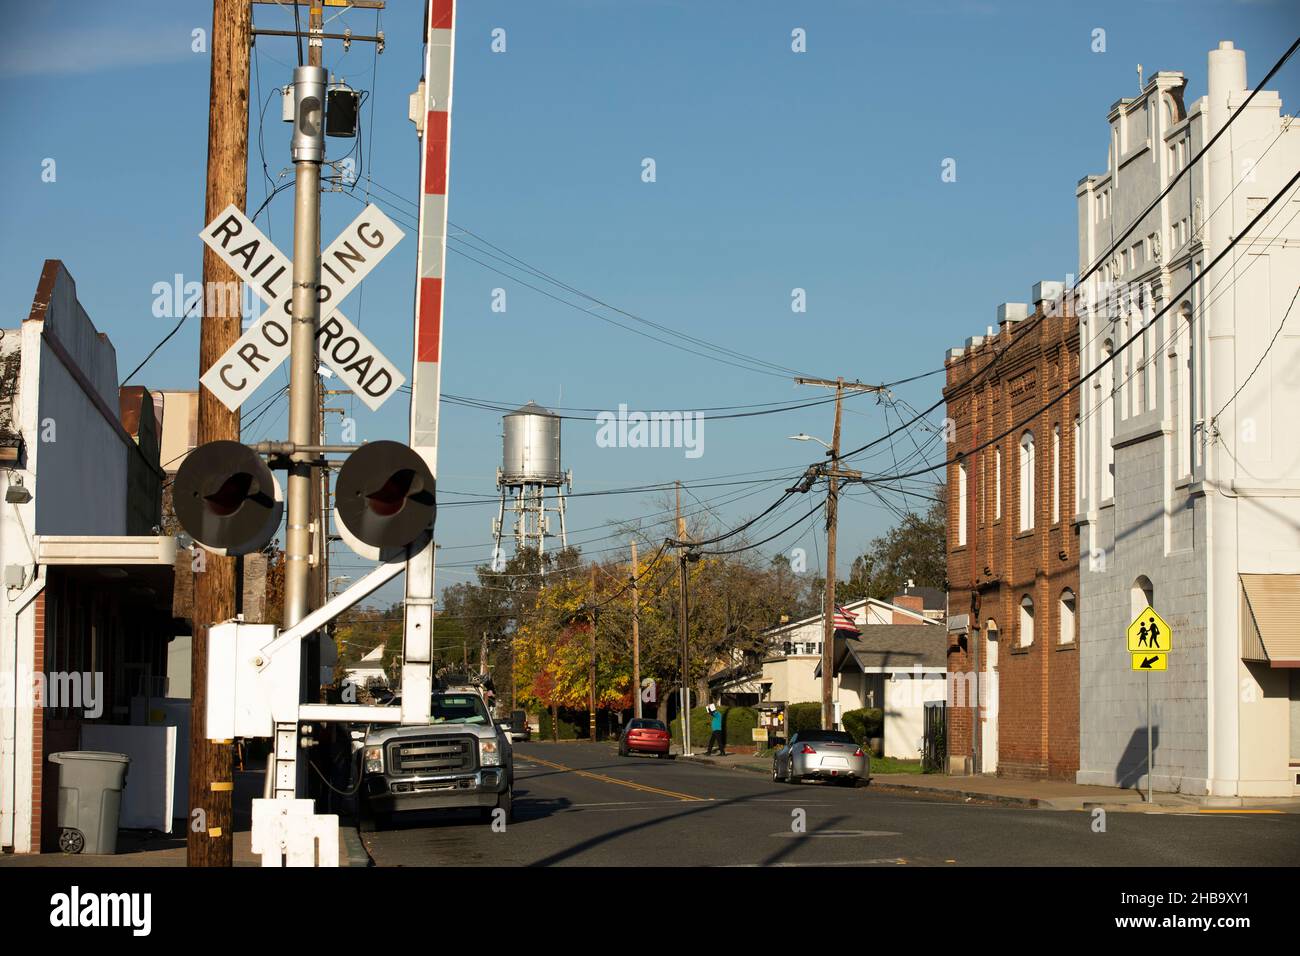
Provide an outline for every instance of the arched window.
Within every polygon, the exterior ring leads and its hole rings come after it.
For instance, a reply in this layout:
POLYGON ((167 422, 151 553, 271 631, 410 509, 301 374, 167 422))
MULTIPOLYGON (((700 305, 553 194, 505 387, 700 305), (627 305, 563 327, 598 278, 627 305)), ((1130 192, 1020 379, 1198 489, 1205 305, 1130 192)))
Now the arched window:
POLYGON ((1148 331, 1144 323, 1142 313, 1135 313, 1134 318, 1135 323, 1139 325, 1138 338, 1135 343, 1136 353, 1135 360, 1136 366, 1133 371, 1134 386, 1131 393, 1133 404, 1132 414, 1138 415, 1146 411, 1148 384, 1147 372, 1148 366, 1148 331))
POLYGON ((1019 643, 1022 648, 1032 645, 1034 641, 1034 603, 1031 597, 1027 594, 1022 597, 1020 605, 1019 622, 1020 626, 1019 643))
MULTIPOLYGON (((1112 365, 1115 369, 1111 384, 1117 395, 1119 415, 1119 421, 1125 421, 1129 417, 1132 401, 1130 397, 1134 388, 1131 370, 1136 352, 1136 348, 1122 348, 1116 352, 1112 365)), ((1122 312, 1118 327, 1118 337, 1120 342, 1129 342, 1132 324, 1129 312, 1130 307, 1127 295, 1121 297, 1122 312)))
POLYGON ((1186 397, 1186 410, 1182 417, 1185 423, 1186 440, 1185 445, 1186 465, 1184 474, 1194 473, 1196 461, 1196 431, 1198 399, 1195 354, 1195 330, 1190 307, 1185 305, 1182 311, 1182 327, 1185 332, 1187 341, 1186 352, 1186 388, 1183 393, 1186 397))
POLYGON ((1060 522, 1061 470, 1061 442, 1060 427, 1059 423, 1053 425, 1052 438, 1052 520, 1054 524, 1060 522))
POLYGON ((1131 607, 1129 620, 1133 620, 1147 607, 1154 607, 1154 591, 1152 583, 1147 576, 1143 575, 1134 580, 1131 590, 1131 607))
POLYGON ((1073 430, 1072 458, 1073 464, 1074 506, 1076 515, 1080 510, 1082 501, 1081 470, 1082 451, 1081 446, 1081 431, 1080 418, 1077 414, 1074 419, 1073 430))
POLYGON ((1114 433, 1114 365, 1113 361, 1114 347, 1112 340, 1106 339, 1102 347, 1102 360, 1104 366, 1100 374, 1101 434, 1100 438, 1102 470, 1101 475, 1102 489, 1101 500, 1113 498, 1115 481, 1114 451, 1111 443, 1114 433))
POLYGON ((967 465, 964 460, 958 463, 957 542, 958 547, 966 546, 967 540, 967 465))
POLYGON ((979 508, 978 518, 979 524, 982 528, 986 521, 986 500, 988 492, 987 477, 987 466, 988 452, 986 450, 980 453, 980 469, 978 490, 979 508))
POLYGON ((1059 612, 1059 643, 1064 644, 1074 642, 1076 635, 1076 597, 1073 591, 1067 588, 1061 592, 1059 612))
POLYGON ((1020 444, 1019 493, 1019 526, 1021 531, 1031 530, 1034 526, 1035 491, 1034 486, 1035 464, 1035 446, 1032 432, 1026 431, 1022 436, 1020 444))
POLYGON ((997 447, 994 453, 994 520, 1000 520, 1002 516, 1002 455, 1001 448, 997 447))

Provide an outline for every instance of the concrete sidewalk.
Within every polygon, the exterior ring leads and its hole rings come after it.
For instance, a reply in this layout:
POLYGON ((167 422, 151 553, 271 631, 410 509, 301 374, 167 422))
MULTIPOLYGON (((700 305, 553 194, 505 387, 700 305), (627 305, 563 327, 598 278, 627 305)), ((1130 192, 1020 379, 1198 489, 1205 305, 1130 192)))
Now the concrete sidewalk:
MULTIPOLYGON (((61 867, 185 867, 187 858, 185 820, 178 817, 174 822, 174 833, 168 834, 153 830, 119 830, 117 852, 113 855, 64 854, 56 851, 38 854, 0 855, 0 867, 12 866, 61 867)), ((253 799, 261 797, 263 792, 264 772, 259 770, 237 770, 234 775, 235 788, 232 805, 234 829, 232 854, 234 867, 261 866, 261 858, 251 851, 251 805, 253 799)), ((339 866, 368 866, 370 862, 353 823, 340 818, 339 833, 339 866)))
MULTIPOLYGON (((148 834, 141 831, 119 831, 118 851, 115 855, 65 854, 58 852, 0 856, 0 867, 106 868, 127 867, 186 867, 186 841, 184 835, 148 834)), ((355 828, 342 820, 339 829, 339 866, 369 866, 369 860, 355 828)), ((261 867, 261 858, 251 851, 251 832, 238 830, 233 836, 233 866, 238 867, 261 867)))
MULTIPOLYGON (((1300 799, 1263 799, 1212 797, 1156 792, 1152 804, 1146 802, 1145 793, 1132 789, 1082 785, 1061 781, 1036 781, 987 776, 961 776, 895 773, 871 775, 871 789, 922 797, 985 802, 1023 808, 1078 811, 1098 807, 1108 810, 1173 813, 1260 812, 1300 813, 1300 799)), ((751 754, 729 754, 724 757, 697 754, 679 759, 771 775, 771 756, 758 757, 751 754)))

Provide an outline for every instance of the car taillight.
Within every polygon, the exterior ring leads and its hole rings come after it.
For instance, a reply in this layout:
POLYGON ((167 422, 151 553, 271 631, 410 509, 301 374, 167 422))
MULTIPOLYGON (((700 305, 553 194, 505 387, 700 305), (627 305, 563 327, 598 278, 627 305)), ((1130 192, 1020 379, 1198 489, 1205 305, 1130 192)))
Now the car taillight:
POLYGON ((810 744, 805 744, 802 749, 800 753, 807 754, 816 754, 815 750, 810 744))
POLYGON ((854 751, 853 757, 863 757, 864 753, 860 747, 854 751))

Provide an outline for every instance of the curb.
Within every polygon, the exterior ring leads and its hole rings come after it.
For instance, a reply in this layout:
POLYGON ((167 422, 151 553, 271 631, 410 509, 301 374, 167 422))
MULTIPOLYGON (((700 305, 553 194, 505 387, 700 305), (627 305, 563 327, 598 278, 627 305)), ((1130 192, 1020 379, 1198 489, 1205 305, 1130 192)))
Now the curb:
POLYGON ((894 784, 878 784, 873 778, 869 789, 883 793, 899 795, 931 797, 949 797, 957 800, 996 804, 1012 808, 1029 809, 1055 809, 1051 804, 1032 797, 1020 797, 946 788, 909 786, 894 784))
POLYGON ((346 867, 373 867, 375 863, 366 850, 358 832, 355 827, 343 825, 340 829, 346 852, 346 867))
POLYGON ((765 766, 755 766, 742 763, 723 763, 714 759, 697 755, 688 758, 678 753, 675 758, 679 760, 693 761, 711 766, 760 774, 768 773, 769 768, 765 766))

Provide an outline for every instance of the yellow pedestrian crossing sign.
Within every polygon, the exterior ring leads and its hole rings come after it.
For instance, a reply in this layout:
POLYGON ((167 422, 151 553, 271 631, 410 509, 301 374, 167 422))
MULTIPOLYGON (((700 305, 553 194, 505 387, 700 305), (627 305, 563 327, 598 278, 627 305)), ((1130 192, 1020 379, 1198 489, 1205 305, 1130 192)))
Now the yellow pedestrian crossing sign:
POLYGON ((1167 671, 1168 657, 1165 653, 1143 653, 1132 653, 1132 670, 1161 671, 1167 671))
MULTIPOLYGON (((1154 653, 1162 653, 1172 650, 1172 630, 1163 619, 1148 605, 1133 621, 1127 628, 1127 649, 1136 656, 1139 652, 1154 653)), ((1135 662, 1134 669, 1139 669, 1135 662)), ((1159 669, 1165 669, 1162 665, 1159 669)))

